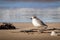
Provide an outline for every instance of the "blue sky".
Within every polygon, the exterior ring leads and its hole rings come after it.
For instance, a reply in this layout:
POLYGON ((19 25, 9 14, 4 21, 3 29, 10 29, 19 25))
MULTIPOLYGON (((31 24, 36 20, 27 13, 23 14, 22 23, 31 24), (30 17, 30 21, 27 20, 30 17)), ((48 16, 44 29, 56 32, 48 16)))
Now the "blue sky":
POLYGON ((52 7, 50 8, 60 7, 60 2, 10 2, 4 1, 0 1, 0 7, 7 8, 16 8, 14 7, 19 8, 45 8, 52 7))

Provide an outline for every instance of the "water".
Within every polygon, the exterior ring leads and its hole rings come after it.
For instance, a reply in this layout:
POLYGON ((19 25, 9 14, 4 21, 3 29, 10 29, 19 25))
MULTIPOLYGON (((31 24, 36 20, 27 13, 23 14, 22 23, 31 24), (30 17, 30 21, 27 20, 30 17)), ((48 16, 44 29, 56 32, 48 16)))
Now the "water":
POLYGON ((60 22, 60 2, 50 2, 52 3, 48 2, 50 3, 46 2, 47 3, 39 2, 12 2, 0 1, 0 22, 31 22, 30 18, 34 15, 38 17, 40 19, 45 22, 60 22))
POLYGON ((28 8, 22 8, 10 9, 4 9, 0 11, 0 22, 31 22, 30 18, 34 15, 38 17, 40 19, 45 22, 60 22, 60 8, 59 10, 60 6, 59 8, 53 8, 55 9, 50 8, 42 9, 28 8))
POLYGON ((42 21, 44 21, 44 22, 60 22, 60 12, 58 12, 56 13, 56 11, 54 12, 54 11, 52 12, 52 11, 49 11, 49 12, 44 12, 43 10, 42 13, 37 13, 35 11, 33 13, 32 12, 25 12, 24 11, 20 13, 20 11, 18 13, 15 13, 15 12, 7 12, 5 11, 4 13, 0 13, 1 15, 0 15, 0 22, 31 22, 31 19, 30 19, 33 15, 36 15, 38 18, 41 19, 42 21), (51 13, 50 13, 51 12, 51 13))

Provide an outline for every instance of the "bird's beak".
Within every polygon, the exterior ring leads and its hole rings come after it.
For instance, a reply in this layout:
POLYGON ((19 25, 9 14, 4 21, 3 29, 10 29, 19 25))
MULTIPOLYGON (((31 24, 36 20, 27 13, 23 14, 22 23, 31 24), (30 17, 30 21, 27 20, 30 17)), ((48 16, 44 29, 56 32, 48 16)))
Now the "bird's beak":
POLYGON ((31 20, 33 19, 31 18, 30 18, 31 20))

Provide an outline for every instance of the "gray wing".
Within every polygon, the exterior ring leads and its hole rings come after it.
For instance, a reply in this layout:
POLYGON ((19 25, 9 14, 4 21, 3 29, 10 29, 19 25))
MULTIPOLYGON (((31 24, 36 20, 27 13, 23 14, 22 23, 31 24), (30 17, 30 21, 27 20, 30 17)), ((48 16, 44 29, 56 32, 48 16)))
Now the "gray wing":
POLYGON ((41 20, 41 24, 45 26, 48 26, 42 21, 41 20))
POLYGON ((41 25, 47 26, 43 21, 37 18, 37 19, 41 25))

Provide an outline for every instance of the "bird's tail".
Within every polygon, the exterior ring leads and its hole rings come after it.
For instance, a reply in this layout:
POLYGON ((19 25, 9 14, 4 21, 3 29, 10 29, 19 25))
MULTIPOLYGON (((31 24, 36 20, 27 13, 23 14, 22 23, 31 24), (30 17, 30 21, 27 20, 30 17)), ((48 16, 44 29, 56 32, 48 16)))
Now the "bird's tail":
POLYGON ((48 25, 47 25, 43 28, 46 29, 48 28, 48 25))

